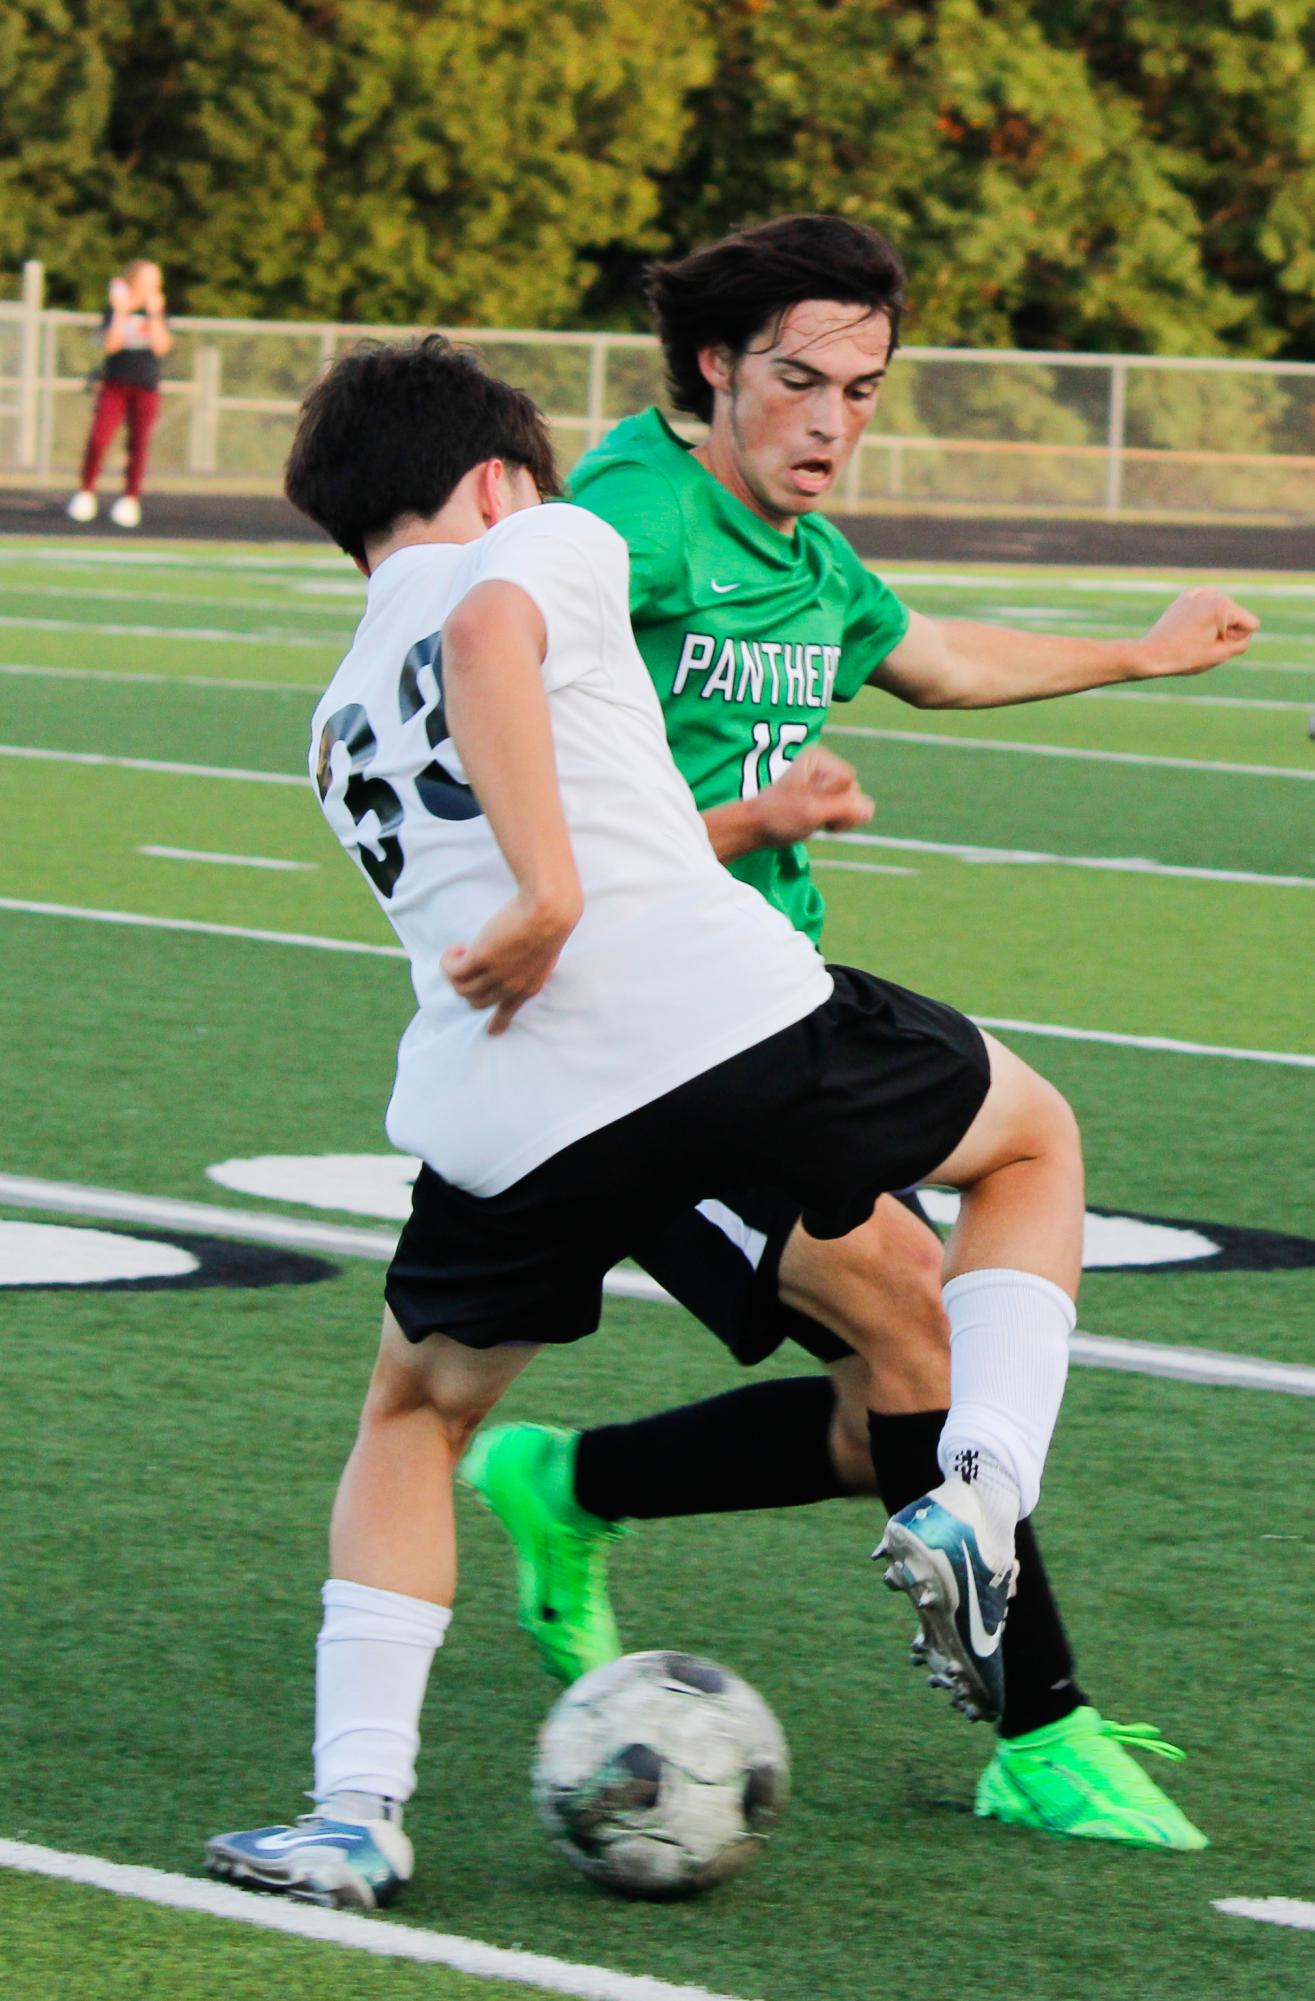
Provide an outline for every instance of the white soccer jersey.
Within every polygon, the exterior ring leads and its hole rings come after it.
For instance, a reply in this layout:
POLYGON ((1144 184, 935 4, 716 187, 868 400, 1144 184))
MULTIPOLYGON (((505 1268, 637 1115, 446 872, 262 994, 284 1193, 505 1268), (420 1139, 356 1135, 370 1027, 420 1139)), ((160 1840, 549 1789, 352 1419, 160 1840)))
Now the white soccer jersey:
POLYGON ((386 1128, 395 1147, 421 1156, 448 1181, 482 1196, 498 1193, 574 1140, 634 1110, 808 1014, 830 996, 831 978, 812 946, 762 899, 723 870, 667 746, 658 699, 630 632, 627 548, 613 529, 583 509, 554 504, 517 512, 470 545, 424 544, 395 551, 370 578, 366 610, 352 647, 315 712, 309 763, 326 814, 338 838, 363 868, 410 958, 418 1011, 403 1036, 386 1128), (502 1036, 487 1034, 489 1016, 459 999, 439 967, 444 950, 472 940, 516 883, 465 776, 444 719, 440 631, 447 617, 479 581, 513 581, 536 601, 548 632, 543 668, 560 790, 584 897, 584 913, 543 991, 524 1005, 502 1036))

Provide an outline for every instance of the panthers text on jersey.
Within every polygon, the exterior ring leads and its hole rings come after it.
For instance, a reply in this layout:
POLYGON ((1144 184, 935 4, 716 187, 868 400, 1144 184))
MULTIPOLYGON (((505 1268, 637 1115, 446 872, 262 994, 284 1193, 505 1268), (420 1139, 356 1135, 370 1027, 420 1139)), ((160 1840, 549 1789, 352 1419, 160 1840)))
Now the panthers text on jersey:
MULTIPOLYGON (((657 689, 674 757, 702 810, 756 794, 806 745, 818 739, 831 701, 852 699, 908 630, 908 610, 862 563, 838 529, 819 514, 802 515, 789 537, 767 524, 705 469, 654 408, 620 424, 574 468, 570 497, 617 528, 631 551, 631 615, 637 643, 657 689)), ((730 864, 734 873, 757 889, 816 941, 825 910, 801 843, 784 849, 758 851, 730 864)))

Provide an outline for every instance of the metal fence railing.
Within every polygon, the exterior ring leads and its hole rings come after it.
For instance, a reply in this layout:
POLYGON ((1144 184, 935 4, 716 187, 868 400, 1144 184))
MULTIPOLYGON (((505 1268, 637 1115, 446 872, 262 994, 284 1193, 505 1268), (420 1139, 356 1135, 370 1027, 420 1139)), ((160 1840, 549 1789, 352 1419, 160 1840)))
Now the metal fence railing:
MULTIPOLYGON (((853 513, 900 508, 1257 520, 1315 521, 1315 364, 908 347, 891 372, 878 416, 833 503, 853 513)), ((299 399, 334 353, 362 336, 421 329, 190 317, 178 319, 151 461, 155 484, 256 492, 277 490, 299 399)), ((53 484, 74 476, 88 420, 87 382, 98 360, 97 315, 44 307, 39 266, 27 266, 21 300, 0 298, 0 479, 53 484)), ((453 336, 477 348, 491 366, 529 391, 548 414, 567 467, 616 420, 662 397, 660 358, 652 338, 636 334, 457 329, 453 336)))

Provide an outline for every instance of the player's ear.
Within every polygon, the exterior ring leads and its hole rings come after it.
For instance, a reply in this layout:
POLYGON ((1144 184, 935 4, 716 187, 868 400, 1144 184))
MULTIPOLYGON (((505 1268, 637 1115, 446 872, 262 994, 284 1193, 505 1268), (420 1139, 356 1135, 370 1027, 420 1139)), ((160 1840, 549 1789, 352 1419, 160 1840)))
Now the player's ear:
POLYGON ((504 489, 506 467, 502 459, 494 458, 484 462, 477 468, 476 500, 485 528, 490 528, 502 519, 509 510, 504 489))
POLYGON ((726 392, 732 387, 734 359, 729 349, 722 345, 715 345, 699 349, 698 354, 698 364, 705 381, 716 391, 726 392))

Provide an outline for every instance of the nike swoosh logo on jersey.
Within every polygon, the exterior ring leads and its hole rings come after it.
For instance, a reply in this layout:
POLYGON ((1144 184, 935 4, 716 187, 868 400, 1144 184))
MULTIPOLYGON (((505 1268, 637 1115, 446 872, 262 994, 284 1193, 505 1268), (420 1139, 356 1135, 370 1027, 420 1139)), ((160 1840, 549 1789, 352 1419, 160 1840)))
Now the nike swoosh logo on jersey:
POLYGON ((724 594, 734 591, 740 587, 738 581, 724 584, 719 583, 715 580, 710 580, 710 587, 715 594, 724 594))
POLYGON ((969 1629, 972 1647, 979 1657, 988 1658, 996 1652, 1000 1645, 1005 1623, 1002 1619, 993 1633, 988 1633, 983 1620, 978 1599, 974 1568, 970 1557, 965 1553, 969 1629))

